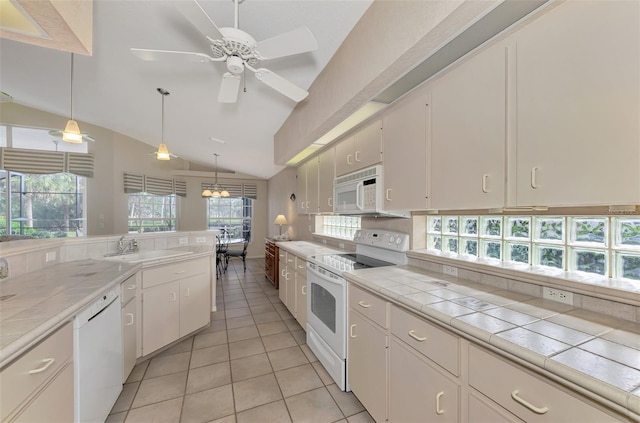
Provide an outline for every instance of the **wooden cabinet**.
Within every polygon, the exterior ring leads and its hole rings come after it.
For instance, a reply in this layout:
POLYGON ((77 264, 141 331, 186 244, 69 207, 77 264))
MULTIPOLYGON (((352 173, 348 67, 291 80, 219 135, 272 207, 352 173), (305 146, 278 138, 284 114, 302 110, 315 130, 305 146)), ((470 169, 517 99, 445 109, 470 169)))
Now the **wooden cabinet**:
POLYGON ((203 258, 183 261, 169 265, 159 266, 142 271, 142 356, 146 355, 210 323, 211 279, 211 272, 209 258, 203 258))
POLYGON ((297 202, 297 214, 310 214, 318 212, 318 192, 319 188, 318 181, 318 158, 317 156, 310 159, 298 167, 296 176, 297 202))
POLYGON ((516 171, 512 178, 514 186, 510 202, 519 205, 576 206, 580 205, 637 204, 640 200, 640 127, 638 117, 640 113, 640 27, 638 23, 640 3, 636 1, 570 1, 553 7, 516 33, 514 37, 517 45, 517 120, 516 171))
POLYGON ((385 192, 384 205, 384 210, 421 210, 429 207, 428 180, 427 128, 428 116, 430 110, 429 92, 423 89, 415 93, 384 115, 383 120, 383 145, 384 185, 385 192))
MULTIPOLYGON (((476 54, 431 84, 431 158, 430 162, 431 182, 431 208, 444 210, 451 209, 497 208, 505 205, 505 162, 507 105, 506 81, 507 51, 505 43, 500 43, 476 54)), ((385 150, 385 171, 386 167, 386 154, 385 150)))
POLYGON ((351 389, 377 423, 386 421, 387 410, 386 408, 387 398, 387 337, 383 329, 368 320, 350 307, 349 312, 349 326, 347 366, 348 382, 351 389))
POLYGON ((122 339, 123 369, 123 380, 127 380, 128 376, 135 365, 136 359, 138 356, 138 336, 140 321, 137 292, 141 276, 138 272, 136 275, 130 277, 121 284, 121 303, 122 307, 121 311, 122 339))
POLYGON ((279 278, 278 263, 279 259, 278 255, 279 253, 279 249, 277 245, 274 241, 265 238, 265 275, 267 278, 274 286, 277 290, 279 287, 279 278))
POLYGON ((339 176, 377 164, 382 161, 382 120, 376 120, 364 126, 354 134, 338 142, 335 148, 335 175, 339 176))
POLYGON ((27 351, 11 363, 0 370, 0 420, 5 421, 39 421, 68 422, 73 421, 74 411, 73 350, 73 323, 68 323, 27 351))
POLYGON ((333 187, 335 176, 335 148, 329 148, 318 155, 318 179, 319 189, 318 188, 319 197, 318 202, 319 206, 318 211, 321 213, 333 212, 333 187))

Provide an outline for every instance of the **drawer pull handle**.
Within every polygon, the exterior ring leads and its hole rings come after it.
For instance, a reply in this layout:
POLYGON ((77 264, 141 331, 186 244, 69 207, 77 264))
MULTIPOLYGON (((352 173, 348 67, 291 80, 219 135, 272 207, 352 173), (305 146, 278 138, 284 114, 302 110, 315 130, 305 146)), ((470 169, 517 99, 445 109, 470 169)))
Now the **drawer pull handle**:
POLYGON ((440 401, 442 397, 444 394, 444 392, 440 391, 436 396, 436 409, 435 411, 437 415, 442 415, 446 411, 441 409, 440 401))
POLYGON ((356 337, 353 332, 353 331, 356 326, 356 324, 352 324, 350 327, 349 332, 349 334, 351 338, 355 338, 356 337))
POLYGON ((548 412, 549 411, 548 407, 539 408, 530 403, 519 396, 519 392, 518 390, 514 390, 511 395, 512 399, 537 414, 544 414, 548 412))
POLYGON ((131 320, 125 323, 125 326, 129 326, 133 325, 134 321, 134 317, 133 313, 126 313, 126 317, 131 320))
POLYGON ((532 167, 531 170, 531 188, 533 189, 537 189, 541 187, 538 185, 536 176, 537 176, 538 167, 532 167))
POLYGON ((482 177, 482 192, 484 193, 488 193, 487 182, 489 175, 490 174, 483 174, 482 177))
POLYGON ((134 284, 135 285, 131 285, 127 287, 128 290, 132 290, 136 289, 136 285, 134 284))
POLYGON ((363 301, 359 301, 358 303, 361 307, 366 308, 372 307, 371 306, 371 304, 366 303, 363 301))
POLYGON ((302 295, 306 295, 306 285, 304 285, 301 287, 301 291, 302 295))
POLYGON ((409 336, 414 339, 420 342, 426 341, 427 338, 425 337, 419 337, 419 336, 415 334, 414 330, 410 330, 408 333, 409 336))
POLYGON ((45 371, 56 361, 55 358, 47 358, 42 360, 42 363, 44 363, 44 365, 36 369, 31 370, 27 373, 29 374, 36 374, 41 373, 45 371))
POLYGON ((188 288, 187 287, 185 296, 188 297, 190 296, 190 288, 188 288))
POLYGON ((353 165, 353 162, 351 161, 352 155, 350 154, 348 154, 346 158, 346 161, 348 165, 353 165))
POLYGON ((177 297, 176 292, 171 292, 171 297, 170 301, 173 302, 177 300, 177 297))

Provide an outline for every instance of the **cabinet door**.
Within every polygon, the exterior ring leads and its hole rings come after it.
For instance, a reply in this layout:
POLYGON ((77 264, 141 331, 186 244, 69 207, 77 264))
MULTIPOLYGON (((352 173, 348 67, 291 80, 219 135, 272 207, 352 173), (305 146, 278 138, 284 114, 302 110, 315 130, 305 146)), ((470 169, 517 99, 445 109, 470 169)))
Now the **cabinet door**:
POLYGON ((496 208, 505 206, 506 99, 506 71, 507 55, 506 44, 500 43, 475 55, 433 83, 431 94, 431 208, 438 209, 496 208))
POLYGON ((73 364, 69 363, 63 371, 56 376, 51 384, 44 389, 26 408, 14 421, 17 422, 37 422, 66 423, 74 421, 74 383, 73 364))
POLYGON ((306 293, 307 287, 307 282, 305 277, 300 275, 301 274, 296 274, 296 319, 302 327, 306 332, 307 310, 307 297, 306 293))
POLYGON ((335 177, 335 148, 329 148, 321 153, 319 156, 318 168, 319 190, 319 212, 323 213, 332 212, 333 210, 333 185, 335 177))
POLYGON ((427 208, 427 135, 426 131, 428 107, 427 93, 422 91, 415 94, 384 116, 383 143, 384 185, 385 191, 384 210, 417 210, 427 208))
POLYGON ((639 60, 640 50, 639 1, 571 1, 557 5, 516 33, 517 53, 517 205, 572 206, 576 205, 637 204, 640 200, 640 119, 640 71, 639 60))
POLYGON ((379 163, 382 159, 382 120, 376 120, 356 132, 354 136, 354 165, 352 170, 362 169, 379 163))
POLYGON ((309 213, 314 214, 318 213, 319 207, 319 202, 318 198, 319 194, 319 177, 318 173, 319 171, 318 167, 319 165, 317 156, 306 163, 307 168, 306 175, 306 186, 307 190, 306 195, 307 199, 306 206, 306 212, 309 213))
POLYGON ((352 309, 349 309, 349 327, 347 369, 349 385, 351 389, 377 423, 385 421, 387 412, 386 407, 386 393, 387 380, 386 376, 387 348, 387 337, 382 329, 367 320, 352 309))
POLYGON ((184 336, 210 323, 210 300, 209 290, 210 282, 207 274, 203 274, 187 278, 180 282, 180 289, 181 293, 180 302, 180 336, 184 336))
POLYGON ((134 297, 122 309, 122 334, 123 356, 123 380, 126 381, 131 371, 135 365, 137 348, 137 326, 139 323, 137 308, 137 303, 134 297))
POLYGON ((287 264, 286 257, 287 253, 281 250, 279 256, 279 272, 280 270, 279 279, 279 299, 283 304, 287 305, 287 287, 288 283, 287 270, 287 264))
POLYGON ((410 351, 392 337, 390 348, 389 375, 389 422, 415 422, 419 421, 438 422, 459 422, 459 386, 439 372, 423 358, 410 351))
POLYGON ((290 312, 295 316, 296 308, 296 300, 295 269, 295 264, 296 256, 295 256, 287 252, 287 260, 286 258, 287 265, 286 280, 287 278, 286 295, 286 305, 290 312))
POLYGON ((179 282, 173 282, 145 289, 142 294, 143 323, 142 338, 142 354, 146 355, 170 343, 179 338, 180 330, 180 286, 179 282))
POLYGON ((298 166, 296 174, 296 189, 297 193, 296 200, 296 206, 297 214, 308 214, 307 205, 307 164, 306 162, 298 166))
POLYGON ((338 142, 335 147, 335 176, 340 176, 349 173, 355 169, 354 152, 354 136, 350 136, 338 142))

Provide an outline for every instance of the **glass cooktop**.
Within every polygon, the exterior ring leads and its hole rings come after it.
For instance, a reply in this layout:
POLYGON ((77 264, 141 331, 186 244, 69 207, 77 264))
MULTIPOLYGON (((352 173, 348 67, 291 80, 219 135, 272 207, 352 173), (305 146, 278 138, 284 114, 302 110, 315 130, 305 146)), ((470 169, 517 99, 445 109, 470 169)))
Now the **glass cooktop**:
POLYGON ((342 271, 346 271, 387 266, 393 266, 394 264, 389 262, 383 261, 360 254, 354 253, 347 253, 343 254, 319 255, 310 257, 319 265, 325 268, 342 271))

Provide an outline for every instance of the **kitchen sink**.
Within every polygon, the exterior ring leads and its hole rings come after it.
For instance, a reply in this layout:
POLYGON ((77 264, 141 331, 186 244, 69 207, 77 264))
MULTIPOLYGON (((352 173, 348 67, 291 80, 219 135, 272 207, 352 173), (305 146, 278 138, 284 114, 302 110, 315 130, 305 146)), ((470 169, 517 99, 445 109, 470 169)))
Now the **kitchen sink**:
POLYGON ((123 262, 134 263, 163 258, 172 258, 192 254, 192 251, 170 250, 150 250, 148 251, 140 251, 133 253, 129 253, 117 255, 110 254, 103 257, 103 260, 123 262))

